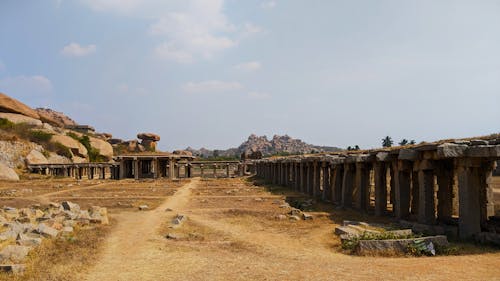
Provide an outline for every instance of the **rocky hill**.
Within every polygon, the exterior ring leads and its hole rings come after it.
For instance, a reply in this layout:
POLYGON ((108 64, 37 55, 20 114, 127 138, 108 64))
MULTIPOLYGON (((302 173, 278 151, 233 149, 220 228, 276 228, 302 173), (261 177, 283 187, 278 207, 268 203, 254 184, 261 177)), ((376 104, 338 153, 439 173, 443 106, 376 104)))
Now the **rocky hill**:
POLYGON ((268 140, 267 136, 258 136, 253 134, 248 137, 248 139, 236 148, 232 148, 224 150, 210 150, 205 148, 195 149, 188 147, 187 150, 193 153, 193 155, 201 157, 215 157, 219 156, 226 157, 237 157, 244 153, 248 153, 260 151, 264 155, 289 154, 300 154, 324 152, 337 151, 341 148, 324 146, 319 146, 308 144, 299 139, 295 139, 287 135, 282 136, 274 135, 272 139, 268 140))

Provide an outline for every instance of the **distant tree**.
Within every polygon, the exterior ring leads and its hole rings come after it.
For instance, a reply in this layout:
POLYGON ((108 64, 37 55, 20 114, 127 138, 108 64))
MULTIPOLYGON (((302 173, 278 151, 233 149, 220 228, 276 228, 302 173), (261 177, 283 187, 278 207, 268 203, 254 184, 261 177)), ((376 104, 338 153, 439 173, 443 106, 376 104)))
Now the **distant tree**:
POLYGON ((356 150, 360 150, 360 147, 357 145, 355 145, 354 149, 356 150))
POLYGON ((357 145, 353 146, 348 146, 347 149, 349 151, 353 151, 360 150, 360 147, 357 145))
POLYGON ((347 149, 349 151, 353 150, 354 149, 350 146, 348 146, 347 149))
POLYGON ((402 139, 399 143, 400 146, 403 146, 408 144, 409 143, 407 139, 402 139))
POLYGON ((391 147, 393 145, 393 141, 391 137, 390 136, 386 136, 386 137, 382 139, 382 146, 385 147, 391 147))
POLYGON ((411 140, 410 139, 409 144, 412 145, 416 144, 415 140, 411 140))
POLYGON ((215 158, 219 157, 219 150, 214 150, 213 153, 213 157, 215 158))

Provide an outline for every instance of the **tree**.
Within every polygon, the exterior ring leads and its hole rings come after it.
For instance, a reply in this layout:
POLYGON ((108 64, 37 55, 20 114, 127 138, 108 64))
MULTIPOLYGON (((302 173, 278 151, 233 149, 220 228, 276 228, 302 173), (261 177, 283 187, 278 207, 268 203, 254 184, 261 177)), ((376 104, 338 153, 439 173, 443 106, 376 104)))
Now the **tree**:
POLYGON ((349 151, 355 151, 360 150, 360 147, 357 145, 353 146, 348 146, 347 149, 349 151))
POLYGON ((391 137, 390 136, 386 136, 386 137, 382 139, 382 146, 385 147, 391 147, 393 145, 393 141, 391 137))
POLYGON ((409 143, 407 139, 402 139, 399 143, 400 146, 403 146, 408 144, 409 143))
POLYGON ((415 140, 412 140, 408 143, 411 145, 412 145, 416 144, 415 140))

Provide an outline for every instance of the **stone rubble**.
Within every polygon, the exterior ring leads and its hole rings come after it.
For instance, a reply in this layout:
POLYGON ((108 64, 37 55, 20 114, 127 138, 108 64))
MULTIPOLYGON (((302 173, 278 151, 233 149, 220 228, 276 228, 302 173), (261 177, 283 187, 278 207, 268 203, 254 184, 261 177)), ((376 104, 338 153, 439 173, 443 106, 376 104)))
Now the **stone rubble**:
POLYGON ((29 208, 15 208, 6 206, 0 209, 0 241, 4 247, 0 249, 0 271, 9 272, 16 274, 20 274, 24 271, 25 267, 23 263, 31 250, 36 247, 42 244, 44 239, 55 239, 60 236, 67 236, 72 234, 76 226, 83 226, 91 224, 97 224, 108 225, 109 221, 106 208, 94 206, 87 210, 82 210, 79 205, 68 201, 65 201, 60 204, 51 202, 44 208, 38 204, 34 205, 29 208))

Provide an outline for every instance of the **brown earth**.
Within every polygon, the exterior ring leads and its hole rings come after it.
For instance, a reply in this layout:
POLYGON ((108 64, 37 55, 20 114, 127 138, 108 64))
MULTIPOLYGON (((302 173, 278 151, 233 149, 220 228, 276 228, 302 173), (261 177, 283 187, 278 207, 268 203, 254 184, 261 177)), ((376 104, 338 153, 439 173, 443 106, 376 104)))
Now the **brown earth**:
MULTIPOLYGON (((500 250, 491 248, 475 246, 471 244, 453 244, 459 254, 434 257, 358 257, 345 254, 340 246, 340 241, 333 233, 334 227, 346 219, 388 222, 388 218, 376 218, 351 211, 340 211, 325 203, 315 203, 309 213, 315 217, 312 221, 277 220, 276 216, 287 212, 287 208, 280 208, 284 201, 290 201, 303 196, 281 188, 258 186, 243 179, 217 179, 174 182, 166 180, 150 181, 80 181, 62 179, 58 180, 22 181, 18 183, 0 183, 0 205, 18 205, 39 202, 70 200, 83 205, 101 205, 109 207, 112 224, 100 246, 85 255, 93 256, 93 262, 83 266, 74 266, 75 270, 72 275, 54 276, 54 280, 338 280, 500 280, 500 250), (171 228, 171 220, 179 212, 189 217, 179 228, 171 228), (137 206, 146 202, 153 209, 149 211, 138 211, 137 206), (174 235, 177 239, 166 239, 166 234, 174 235), (174 211, 165 211, 168 207, 174 211)), ((77 256, 81 250, 74 248, 73 256, 77 256)))

